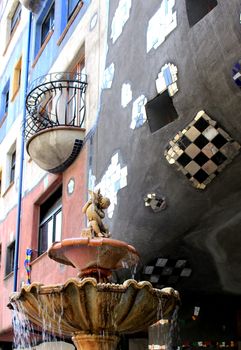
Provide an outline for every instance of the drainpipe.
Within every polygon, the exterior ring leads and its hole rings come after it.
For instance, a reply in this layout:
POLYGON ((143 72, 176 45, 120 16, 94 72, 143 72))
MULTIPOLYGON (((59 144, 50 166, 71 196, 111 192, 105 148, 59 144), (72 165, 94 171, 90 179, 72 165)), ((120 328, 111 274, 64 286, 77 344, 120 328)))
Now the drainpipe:
POLYGON ((18 283, 18 268, 19 254, 20 230, 21 218, 22 198, 23 176, 24 154, 24 149, 25 145, 24 138, 26 119, 26 112, 25 103, 27 94, 28 84, 28 73, 29 69, 30 51, 31 28, 32 18, 32 14, 33 13, 29 12, 28 26, 27 41, 27 47, 26 58, 27 56, 25 71, 25 75, 23 101, 23 108, 22 127, 21 138, 20 161, 19 179, 18 190, 17 213, 16 232, 15 243, 14 266, 14 284, 13 291, 16 292, 18 283))

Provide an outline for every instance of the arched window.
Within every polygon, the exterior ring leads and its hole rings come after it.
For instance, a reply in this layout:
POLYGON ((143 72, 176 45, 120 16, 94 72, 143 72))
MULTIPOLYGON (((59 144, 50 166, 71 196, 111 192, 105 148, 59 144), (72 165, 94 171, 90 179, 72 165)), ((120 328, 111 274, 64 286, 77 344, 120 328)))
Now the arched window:
POLYGON ((186 0, 186 6, 188 19, 190 27, 191 27, 201 20, 204 17, 211 11, 214 10, 212 9, 218 5, 217 0, 186 0))

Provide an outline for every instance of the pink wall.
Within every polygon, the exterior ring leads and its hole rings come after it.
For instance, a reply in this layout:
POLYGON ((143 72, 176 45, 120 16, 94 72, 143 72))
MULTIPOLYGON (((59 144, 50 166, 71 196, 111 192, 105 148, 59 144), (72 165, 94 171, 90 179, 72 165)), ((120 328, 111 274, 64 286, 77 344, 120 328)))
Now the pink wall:
MULTIPOLYGON (((86 164, 87 156, 87 149, 84 147, 75 162, 61 175, 56 175, 48 174, 48 186, 45 190, 43 180, 30 192, 23 198, 22 205, 21 228, 19 259, 19 265, 18 284, 20 289, 21 283, 27 280, 27 275, 24 266, 25 256, 27 247, 33 249, 33 256, 31 276, 31 282, 40 282, 44 284, 50 284, 63 283, 69 277, 77 277, 77 270, 71 267, 56 263, 48 258, 47 253, 43 254, 37 258, 38 238, 39 210, 39 205, 44 202, 47 197, 62 182, 63 186, 62 207, 62 238, 73 237, 79 236, 81 230, 84 226, 85 219, 80 211, 85 202, 87 190, 86 184, 87 178, 86 164), (67 184, 72 177, 75 181, 75 186, 74 191, 70 196, 67 192, 67 184)), ((13 272, 5 279, 6 250, 10 239, 11 231, 15 234, 16 218, 16 208, 14 208, 0 225, 0 229, 2 246, 2 264, 0 270, 0 288, 1 292, 0 303, 0 340, 6 340, 6 332, 11 331, 11 312, 6 306, 10 295, 13 289, 13 272)))

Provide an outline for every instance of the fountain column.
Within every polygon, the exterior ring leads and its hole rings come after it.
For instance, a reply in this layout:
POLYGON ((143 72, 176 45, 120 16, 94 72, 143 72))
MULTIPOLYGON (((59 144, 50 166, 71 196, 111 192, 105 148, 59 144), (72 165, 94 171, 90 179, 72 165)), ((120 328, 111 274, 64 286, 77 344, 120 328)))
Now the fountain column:
POLYGON ((101 335, 77 333, 77 334, 72 337, 72 339, 77 349, 78 350, 116 350, 118 342, 119 342, 119 337, 114 335, 101 335))

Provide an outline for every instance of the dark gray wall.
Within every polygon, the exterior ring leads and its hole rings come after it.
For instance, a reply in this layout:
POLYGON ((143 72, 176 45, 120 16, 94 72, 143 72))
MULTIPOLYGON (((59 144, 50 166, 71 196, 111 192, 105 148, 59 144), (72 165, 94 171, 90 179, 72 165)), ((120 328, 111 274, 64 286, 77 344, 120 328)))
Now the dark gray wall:
POLYGON ((133 0, 130 16, 124 27, 121 35, 113 45, 110 37, 112 20, 118 4, 118 0, 110 0, 107 67, 114 61, 115 73, 111 89, 102 90, 101 107, 98 126, 93 139, 93 148, 94 154, 92 170, 98 183, 106 170, 114 152, 118 151, 123 161, 128 167, 127 185, 118 192, 118 204, 109 223, 113 237, 127 241, 138 249, 145 264, 157 256, 177 258, 186 256, 193 269, 192 276, 174 287, 189 290, 222 291, 240 294, 241 288, 241 279, 240 268, 241 264, 240 243, 241 199, 240 180, 241 176, 240 155, 216 178, 202 191, 195 189, 187 179, 166 161, 164 154, 167 143, 192 120, 198 111, 204 110, 226 130, 235 139, 241 143, 241 132, 240 125, 241 115, 240 102, 241 92, 232 79, 231 71, 234 64, 241 56, 240 44, 241 34, 239 19, 240 11, 240 0, 219 0, 216 8, 190 29, 188 21, 185 0, 176 0, 176 6, 178 26, 156 50, 146 53, 146 36, 148 21, 160 7, 160 1, 133 0), (155 81, 162 66, 170 61, 178 67, 178 91, 173 98, 173 102, 180 118, 151 134, 148 123, 135 130, 130 129, 132 102, 143 93, 149 101, 157 95, 155 81), (167 209, 156 214, 144 205, 143 197, 150 192, 158 192, 166 198, 167 209), (134 99, 126 108, 122 108, 120 99, 123 82, 130 82, 134 99))

